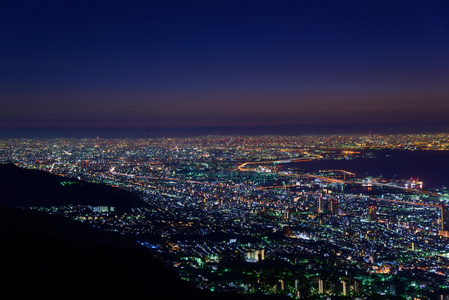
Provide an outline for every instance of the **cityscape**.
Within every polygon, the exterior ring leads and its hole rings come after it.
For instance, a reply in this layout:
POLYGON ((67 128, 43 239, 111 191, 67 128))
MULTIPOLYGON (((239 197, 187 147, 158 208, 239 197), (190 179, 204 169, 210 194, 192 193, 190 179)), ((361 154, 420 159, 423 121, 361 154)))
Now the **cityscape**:
MULTIPOLYGON (((123 139, 85 138, 27 139, 4 139, 0 141, 0 161, 23 168, 40 170, 64 177, 60 185, 67 188, 87 182, 109 185, 135 193, 143 200, 141 206, 120 208, 109 205, 80 204, 22 207, 65 217, 88 224, 102 231, 114 232, 127 237, 144 247, 185 280, 204 290, 245 294, 281 295, 291 299, 317 299, 336 296, 358 299, 376 296, 396 296, 400 299, 449 299, 449 189, 420 179, 421 173, 408 178, 378 174, 371 170, 356 173, 352 168, 364 162, 391 158, 395 160, 410 154, 408 164, 418 164, 420 159, 431 165, 426 155, 448 155, 449 134, 440 134, 261 136, 209 136, 190 138, 123 139), (348 168, 332 168, 337 163, 348 168)), ((440 180, 447 183, 447 174, 442 172, 440 180)))
POLYGON ((332 300, 449 300, 449 0, 237 0, 215 1, 205 0, 96 1, 0 1, 0 241, 1 299, 72 300, 84 299, 223 300, 319 299, 332 300))

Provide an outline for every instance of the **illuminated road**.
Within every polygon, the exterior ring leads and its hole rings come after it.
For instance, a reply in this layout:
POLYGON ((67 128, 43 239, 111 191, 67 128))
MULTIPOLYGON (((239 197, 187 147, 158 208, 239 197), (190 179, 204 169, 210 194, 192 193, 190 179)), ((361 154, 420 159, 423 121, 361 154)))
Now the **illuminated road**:
MULTIPOLYGON (((109 171, 112 175, 124 176, 126 177, 142 179, 148 179, 153 180, 174 182, 176 181, 181 182, 185 182, 193 184, 198 184, 211 186, 228 187, 234 188, 238 186, 236 183, 236 185, 232 185, 219 183, 213 183, 202 181, 198 181, 185 179, 173 178, 158 177, 150 176, 146 176, 130 174, 114 172, 116 167, 112 167, 109 171)), ((261 187, 252 187, 253 189, 266 190, 269 188, 261 187)))
POLYGON ((439 205, 429 204, 427 203, 413 202, 398 200, 389 199, 375 198, 370 198, 371 200, 380 201, 392 202, 394 203, 412 205, 425 206, 429 207, 440 208, 440 206, 439 205))
POLYGON ((411 188, 407 188, 407 187, 390 184, 374 182, 369 181, 371 182, 356 181, 351 183, 355 183, 363 185, 369 184, 379 186, 395 188, 400 189, 411 192, 418 192, 424 194, 435 196, 439 196, 437 193, 421 190, 411 188))
POLYGON ((320 170, 320 172, 340 172, 348 175, 355 176, 356 176, 356 174, 345 170, 320 170))
MULTIPOLYGON (((341 184, 357 184, 366 185, 367 183, 372 185, 395 188, 405 190, 411 192, 418 192, 430 195, 437 195, 431 192, 413 189, 391 184, 372 182, 355 181, 338 179, 318 175, 306 174, 286 173, 281 171, 271 170, 269 172, 261 170, 253 169, 246 167, 251 165, 274 164, 297 162, 309 162, 314 160, 324 158, 321 156, 304 152, 310 156, 314 156, 314 158, 306 157, 268 161, 256 161, 243 163, 237 166, 236 170, 243 171, 250 171, 266 173, 271 173, 284 176, 301 177, 307 177, 316 179, 325 182, 341 184)), ((108 171, 112 174, 134 178, 169 181, 179 181, 194 184, 199 184, 211 186, 228 187, 236 187, 239 185, 232 185, 221 183, 215 183, 184 179, 159 177, 138 175, 115 172, 115 167, 113 167, 108 171)), ((373 198, 373 200, 394 202, 403 204, 420 205, 435 207, 440 207, 436 205, 419 203, 415 203, 404 201, 384 199, 377 198, 373 198)), ((294 187, 294 185, 284 185, 281 186, 253 187, 254 189, 265 190, 281 188, 294 187)), ((322 172, 340 172, 354 177, 357 174, 344 170, 322 170, 322 172)))
MULTIPOLYGON (((273 161, 263 161, 247 162, 240 165, 236 168, 240 171, 247 171, 264 172, 264 171, 246 168, 246 166, 250 165, 269 164, 281 163, 300 162, 307 162, 323 158, 319 155, 310 154, 306 152, 305 154, 316 157, 313 159, 306 157, 290 159, 286 159, 273 161)), ((348 182, 342 180, 336 179, 323 176, 306 174, 296 174, 292 173, 292 174, 282 172, 278 172, 274 171, 273 173, 278 175, 289 176, 296 176, 294 177, 305 176, 321 180, 326 182, 343 184, 348 182)), ((347 173, 346 174, 354 175, 356 174, 346 171, 342 170, 338 170, 338 171, 347 173)))
POLYGON ((228 186, 227 184, 213 183, 190 180, 175 178, 167 178, 150 176, 146 176, 130 174, 114 172, 116 167, 112 167, 109 171, 111 174, 116 175, 134 178, 147 179, 157 180, 172 181, 179 181, 197 184, 202 184, 214 186, 228 186))
MULTIPOLYGON (((394 188, 400 189, 411 192, 418 192, 424 194, 435 196, 438 196, 438 194, 427 191, 419 190, 396 185, 383 183, 371 182, 356 181, 336 179, 324 176, 308 174, 300 174, 279 172, 275 171, 270 171, 270 173, 286 176, 293 176, 297 177, 304 176, 321 180, 325 182, 341 184, 359 184, 363 185, 368 184, 379 186, 389 187, 394 188)), ((322 158, 322 156, 305 153, 308 155, 315 156, 314 160, 309 158, 310 157, 305 157, 293 159, 288 159, 272 161, 263 161, 247 162, 240 165, 236 168, 240 171, 248 171, 263 172, 265 171, 247 168, 245 167, 249 165, 268 164, 280 163, 299 162, 306 162, 311 161, 322 158)), ((345 170, 320 170, 320 172, 340 172, 352 176, 356 176, 356 174, 345 170)), ((278 186, 268 187, 269 188, 279 188, 278 186)), ((292 185, 285 186, 283 187, 291 187, 292 185)))
POLYGON ((246 167, 245 166, 253 164, 253 165, 262 164, 267 164, 284 163, 299 162, 303 162, 312 161, 312 159, 308 158, 297 158, 295 159, 287 159, 271 161, 265 161, 247 162, 242 164, 237 167, 238 170, 241 171, 256 171, 258 170, 244 168, 246 167))

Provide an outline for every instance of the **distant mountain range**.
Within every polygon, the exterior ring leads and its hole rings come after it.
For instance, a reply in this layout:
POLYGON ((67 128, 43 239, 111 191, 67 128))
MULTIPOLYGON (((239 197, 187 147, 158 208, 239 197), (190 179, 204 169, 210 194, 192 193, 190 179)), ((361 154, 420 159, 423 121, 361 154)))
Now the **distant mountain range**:
POLYGON ((267 135, 275 135, 290 136, 312 134, 365 134, 363 133, 382 134, 415 133, 434 133, 449 132, 449 120, 427 121, 417 120, 389 123, 364 122, 346 123, 297 124, 290 125, 260 126, 226 126, 204 127, 171 128, 157 129, 135 128, 74 129, 0 129, 0 138, 45 138, 68 137, 82 138, 89 137, 114 138, 147 138, 170 137, 194 137, 212 135, 246 135, 250 136, 267 135))

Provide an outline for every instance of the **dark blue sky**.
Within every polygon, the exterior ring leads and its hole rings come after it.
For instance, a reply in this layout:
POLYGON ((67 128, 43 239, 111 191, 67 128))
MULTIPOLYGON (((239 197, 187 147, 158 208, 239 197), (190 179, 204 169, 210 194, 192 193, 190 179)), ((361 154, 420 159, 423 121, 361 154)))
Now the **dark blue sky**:
POLYGON ((229 125, 259 125, 367 121, 434 120, 449 118, 449 1, 443 1, 351 0, 269 1, 149 1, 145 4, 129 1, 23 1, 13 0, 0 2, 0 128, 85 127, 145 127, 154 128, 229 125))

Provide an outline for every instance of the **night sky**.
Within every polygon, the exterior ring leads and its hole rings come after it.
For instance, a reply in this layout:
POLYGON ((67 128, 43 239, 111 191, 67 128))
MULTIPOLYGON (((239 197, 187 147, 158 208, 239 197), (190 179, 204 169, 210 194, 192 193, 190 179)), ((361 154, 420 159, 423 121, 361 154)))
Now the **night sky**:
POLYGON ((158 128, 212 126, 239 126, 366 121, 383 122, 449 119, 449 1, 316 0, 304 1, 261 0, 223 1, 149 1, 145 4, 129 1, 11 1, 0 1, 0 128, 158 128))

